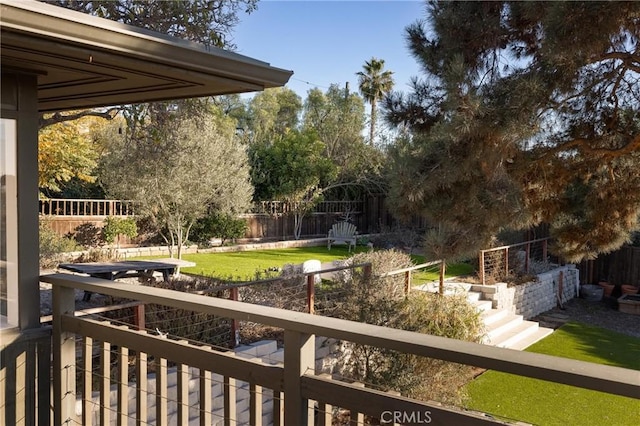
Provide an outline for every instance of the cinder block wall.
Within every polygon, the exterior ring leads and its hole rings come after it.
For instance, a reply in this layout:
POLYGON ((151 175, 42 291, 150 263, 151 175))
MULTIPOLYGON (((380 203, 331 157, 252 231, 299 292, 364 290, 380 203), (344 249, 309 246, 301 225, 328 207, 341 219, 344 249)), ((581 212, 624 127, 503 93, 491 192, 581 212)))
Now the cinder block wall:
POLYGON ((485 300, 492 300, 492 308, 497 309, 507 309, 516 314, 522 315, 524 319, 528 319, 554 308, 559 304, 559 294, 563 303, 577 296, 577 287, 579 283, 579 272, 575 265, 566 265, 538 275, 536 281, 510 287, 505 283, 500 283, 490 286, 474 286, 474 290, 481 291, 485 300), (562 291, 559 293, 560 277, 562 273, 562 291))

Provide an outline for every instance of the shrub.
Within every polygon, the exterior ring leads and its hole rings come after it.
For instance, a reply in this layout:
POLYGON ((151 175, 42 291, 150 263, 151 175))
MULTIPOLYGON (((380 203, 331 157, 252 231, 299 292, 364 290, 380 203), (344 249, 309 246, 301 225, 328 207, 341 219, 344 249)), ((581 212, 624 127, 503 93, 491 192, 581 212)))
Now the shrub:
POLYGON ((109 244, 113 244, 119 235, 123 235, 132 238, 137 237, 137 224, 133 218, 121 218, 110 216, 104 219, 104 226, 102 230, 102 236, 104 241, 109 244))
POLYGON ((194 224, 191 230, 191 235, 190 239, 198 243, 208 243, 213 238, 220 238, 223 244, 228 240, 234 240, 244 236, 247 228, 246 220, 237 218, 229 214, 223 213, 214 213, 206 217, 197 220, 194 224))
POLYGON ((72 235, 68 237, 72 237, 81 245, 88 248, 92 248, 99 247, 103 242, 102 229, 97 227, 91 223, 87 222, 80 225, 76 227, 72 235))
MULTIPOLYGON (((482 323, 479 312, 462 296, 443 296, 417 291, 411 292, 406 298, 403 292, 403 274, 391 277, 380 277, 384 273, 410 266, 411 262, 408 255, 394 250, 357 254, 352 260, 355 264, 369 260, 373 265, 373 272, 370 278, 359 272, 354 272, 352 276, 342 275, 340 279, 345 281, 341 283, 348 291, 342 293, 342 299, 336 302, 333 315, 344 319, 450 338, 479 342, 482 336, 482 323)), ((350 354, 345 362, 350 370, 342 373, 350 376, 355 380, 374 385, 385 390, 395 390, 414 398, 437 400, 458 405, 463 398, 460 390, 472 373, 471 367, 364 345, 352 344, 350 354)))
POLYGON ((63 260, 63 253, 77 250, 78 248, 76 241, 71 238, 60 236, 55 232, 48 221, 40 218, 39 225, 39 244, 40 248, 39 255, 39 260, 40 268, 46 269, 55 267, 63 260))

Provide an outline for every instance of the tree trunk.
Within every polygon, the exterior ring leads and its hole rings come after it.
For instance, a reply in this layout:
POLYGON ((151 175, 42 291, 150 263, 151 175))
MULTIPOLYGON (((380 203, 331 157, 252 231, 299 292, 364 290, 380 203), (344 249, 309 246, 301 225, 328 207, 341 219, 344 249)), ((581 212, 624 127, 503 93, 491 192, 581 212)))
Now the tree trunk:
POLYGON ((374 137, 376 120, 377 110, 376 105, 377 101, 375 98, 371 100, 371 106, 370 123, 369 142, 372 147, 374 144, 374 137))

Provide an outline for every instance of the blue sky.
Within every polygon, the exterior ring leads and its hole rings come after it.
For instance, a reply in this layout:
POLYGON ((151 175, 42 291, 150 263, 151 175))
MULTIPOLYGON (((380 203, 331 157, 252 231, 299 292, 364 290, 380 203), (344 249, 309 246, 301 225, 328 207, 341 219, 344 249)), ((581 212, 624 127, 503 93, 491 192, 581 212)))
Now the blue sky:
POLYGON ((308 90, 317 87, 324 91, 333 82, 343 87, 348 80, 351 90, 357 91, 357 78, 355 73, 361 70, 364 62, 372 57, 385 60, 385 68, 394 72, 395 90, 407 91, 411 76, 420 75, 419 67, 413 57, 409 54, 404 36, 406 26, 425 17, 423 1, 279 1, 261 0, 256 11, 249 15, 240 15, 241 21, 234 31, 232 40, 237 46, 237 52, 267 62, 276 67, 292 70, 294 74, 287 85, 304 99, 308 90))

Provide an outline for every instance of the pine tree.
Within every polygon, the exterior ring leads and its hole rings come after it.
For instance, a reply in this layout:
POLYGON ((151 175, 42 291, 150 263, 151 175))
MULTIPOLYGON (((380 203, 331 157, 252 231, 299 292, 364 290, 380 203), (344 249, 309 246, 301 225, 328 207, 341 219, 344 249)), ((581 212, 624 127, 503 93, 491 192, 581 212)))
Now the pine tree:
POLYGON ((392 194, 398 209, 405 214, 421 214, 453 232, 467 235, 464 251, 477 250, 502 228, 519 229, 547 222, 557 241, 556 252, 571 262, 618 249, 638 226, 640 214, 640 83, 640 2, 430 2, 427 20, 408 25, 406 32, 410 50, 425 71, 425 77, 413 79, 411 94, 393 93, 384 100, 387 121, 408 128, 412 135, 395 149, 397 164, 392 194))

